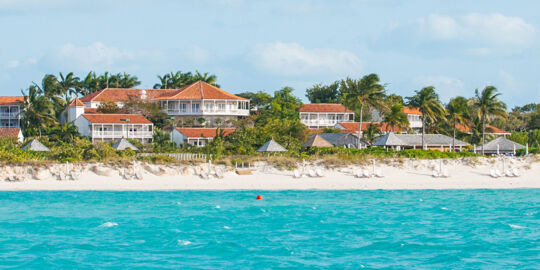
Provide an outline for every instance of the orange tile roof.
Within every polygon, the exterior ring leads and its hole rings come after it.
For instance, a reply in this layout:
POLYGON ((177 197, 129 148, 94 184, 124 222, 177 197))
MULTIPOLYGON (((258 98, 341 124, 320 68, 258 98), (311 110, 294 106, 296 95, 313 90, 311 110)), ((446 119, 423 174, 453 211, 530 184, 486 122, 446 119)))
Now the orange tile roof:
POLYGON ((418 108, 405 107, 401 110, 406 114, 411 114, 418 115, 422 115, 422 114, 418 108))
MULTIPOLYGON (((216 136, 217 128, 176 128, 176 130, 184 135, 184 136, 193 138, 194 137, 205 137, 207 138, 216 136)), ((233 128, 224 128, 222 130, 225 136, 226 136, 235 131, 235 129, 233 128)))
POLYGON ((324 131, 324 129, 320 129, 319 127, 319 129, 315 128, 310 128, 308 129, 310 134, 312 134, 323 133, 324 131))
POLYGON ((0 137, 12 137, 17 138, 20 132, 20 128, 0 128, 0 137))
POLYGON ((89 114, 93 114, 97 113, 97 108, 91 108, 85 107, 84 109, 84 113, 89 114))
POLYGON ((125 123, 132 124, 153 124, 141 114, 85 114, 87 113, 81 115, 89 121, 93 123, 105 123, 109 124, 112 123, 127 124, 125 123), (119 119, 130 119, 130 121, 128 122, 119 119))
POLYGON ((0 105, 16 105, 20 104, 24 102, 24 97, 22 96, 1 96, 0 99, 0 105))
MULTIPOLYGON (((371 124, 375 125, 376 129, 380 131, 389 131, 400 132, 404 131, 404 130, 398 127, 391 128, 388 124, 384 123, 376 122, 362 122, 362 131, 366 131, 369 127, 371 124)), ((359 122, 339 122, 338 124, 342 126, 346 132, 353 133, 358 133, 359 122)))
POLYGON ((227 92, 210 84, 200 81, 199 81, 178 90, 173 94, 168 96, 161 96, 154 99, 157 100, 180 100, 203 99, 214 99, 237 100, 241 100, 248 101, 248 99, 243 98, 227 92))
POLYGON ((178 91, 177 89, 138 89, 116 88, 107 88, 102 90, 88 95, 79 99, 83 102, 100 101, 124 102, 131 101, 137 101, 142 100, 143 92, 146 96, 146 100, 151 101, 159 97, 164 96, 172 95, 178 91))
POLYGON ((68 105, 69 107, 76 106, 80 106, 84 107, 85 106, 83 102, 78 98, 75 98, 75 99, 71 101, 68 105))
MULTIPOLYGON (((487 124, 486 127, 486 131, 487 133, 496 134, 510 134, 510 132, 506 131, 491 125, 487 124)), ((462 125, 460 124, 456 124, 456 129, 464 133, 468 133, 472 132, 472 131, 471 127, 462 125)))
POLYGON ((300 112, 331 112, 333 113, 342 112, 352 113, 352 111, 347 109, 344 105, 340 104, 319 103, 316 104, 304 104, 301 109, 300 107, 300 112))

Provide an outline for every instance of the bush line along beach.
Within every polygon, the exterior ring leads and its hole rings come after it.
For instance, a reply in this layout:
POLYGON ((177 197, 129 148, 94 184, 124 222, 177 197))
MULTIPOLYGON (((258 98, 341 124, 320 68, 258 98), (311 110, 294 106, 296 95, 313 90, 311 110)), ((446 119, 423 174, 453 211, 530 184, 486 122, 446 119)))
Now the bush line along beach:
POLYGON ((136 76, 124 73, 99 75, 93 72, 81 77, 71 73, 45 76, 40 83, 33 83, 18 96, 1 96, 0 160, 3 164, 0 190, 163 190, 186 189, 369 189, 516 188, 539 187, 540 117, 540 104, 532 103, 510 109, 500 100, 501 94, 495 86, 487 86, 472 91, 469 97, 457 96, 443 104, 433 86, 426 86, 405 97, 390 93, 375 73, 358 78, 344 78, 328 85, 316 84, 306 90, 307 104, 293 94, 294 88, 285 87, 272 93, 222 90, 214 74, 178 71, 162 75, 152 89, 136 88, 141 83, 136 76))

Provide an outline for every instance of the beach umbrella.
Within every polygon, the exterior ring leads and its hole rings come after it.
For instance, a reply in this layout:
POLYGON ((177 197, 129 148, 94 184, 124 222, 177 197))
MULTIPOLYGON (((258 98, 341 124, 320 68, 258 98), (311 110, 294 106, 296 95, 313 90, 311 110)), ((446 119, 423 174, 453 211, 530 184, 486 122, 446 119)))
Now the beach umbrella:
POLYGON ((43 152, 49 152, 50 150, 50 149, 34 138, 34 139, 24 146, 23 145, 22 150, 32 151, 43 152))
POLYGON ((333 147, 333 145, 321 136, 319 134, 315 134, 315 135, 311 137, 311 139, 307 141, 304 145, 306 147, 333 147))
POLYGON ((274 142, 273 137, 271 140, 267 142, 256 151, 258 152, 285 152, 287 151, 285 148, 275 141, 274 142))

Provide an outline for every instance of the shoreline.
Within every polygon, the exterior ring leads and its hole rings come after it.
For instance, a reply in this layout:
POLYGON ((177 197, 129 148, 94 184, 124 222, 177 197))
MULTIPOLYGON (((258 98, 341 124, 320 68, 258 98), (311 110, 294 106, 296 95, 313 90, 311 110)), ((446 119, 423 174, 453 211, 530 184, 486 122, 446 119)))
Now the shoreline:
POLYGON ((436 178, 432 176, 432 171, 440 166, 440 160, 402 160, 399 166, 392 160, 376 166, 376 170, 381 171, 384 177, 357 178, 353 175, 359 169, 374 171, 371 165, 352 165, 340 168, 328 168, 316 162, 308 165, 308 170, 320 170, 324 177, 311 177, 293 178, 293 171, 281 171, 266 165, 261 165, 254 169, 251 175, 238 175, 231 169, 222 165, 212 165, 212 172, 221 172, 222 179, 215 176, 204 180, 199 174, 209 170, 206 164, 188 166, 154 165, 142 163, 134 167, 140 167, 138 174, 142 180, 125 179, 132 165, 124 167, 115 167, 105 164, 72 165, 64 171, 68 172, 80 170, 77 180, 59 180, 55 173, 64 169, 66 164, 58 164, 37 170, 30 167, 21 169, 16 166, 3 166, 14 172, 23 170, 34 171, 34 178, 30 177, 23 181, 0 181, 0 191, 168 191, 183 190, 206 191, 258 190, 265 191, 294 190, 415 190, 472 189, 513 189, 540 188, 540 163, 534 158, 509 158, 506 165, 519 171, 520 177, 507 177, 493 178, 489 171, 494 168, 502 169, 502 163, 494 159, 470 160, 465 159, 453 160, 446 160, 443 167, 449 174, 449 178, 436 178))

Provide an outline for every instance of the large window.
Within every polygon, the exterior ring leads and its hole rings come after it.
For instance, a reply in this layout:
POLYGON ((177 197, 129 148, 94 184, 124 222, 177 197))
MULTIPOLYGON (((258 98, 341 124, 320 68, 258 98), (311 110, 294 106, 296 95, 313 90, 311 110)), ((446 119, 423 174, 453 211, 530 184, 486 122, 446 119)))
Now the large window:
POLYGON ((192 112, 199 112, 200 106, 200 104, 192 104, 192 112))
POLYGON ((186 104, 187 105, 188 104, 182 103, 181 104, 180 102, 179 107, 180 112, 186 112, 187 108, 186 104))
POLYGON ((224 103, 219 103, 218 106, 218 110, 222 112, 226 110, 226 104, 224 103))

